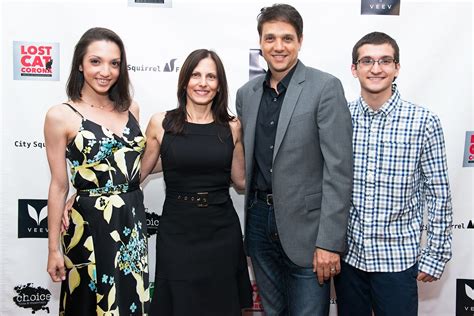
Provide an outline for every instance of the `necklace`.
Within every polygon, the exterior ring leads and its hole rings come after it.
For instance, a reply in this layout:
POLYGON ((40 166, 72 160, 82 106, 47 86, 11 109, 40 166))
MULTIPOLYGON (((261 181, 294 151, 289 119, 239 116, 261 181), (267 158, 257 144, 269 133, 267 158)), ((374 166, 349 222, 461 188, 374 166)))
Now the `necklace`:
MULTIPOLYGON (((83 100, 81 101, 83 102, 87 105, 88 105, 92 108, 97 108, 101 110, 103 110, 107 107, 103 105, 95 105, 91 103, 87 102, 83 100)), ((112 111, 114 110, 112 106, 112 111)))
POLYGON ((104 105, 100 105, 98 106, 91 104, 90 103, 90 107, 94 108, 98 108, 102 110, 104 109, 104 105))

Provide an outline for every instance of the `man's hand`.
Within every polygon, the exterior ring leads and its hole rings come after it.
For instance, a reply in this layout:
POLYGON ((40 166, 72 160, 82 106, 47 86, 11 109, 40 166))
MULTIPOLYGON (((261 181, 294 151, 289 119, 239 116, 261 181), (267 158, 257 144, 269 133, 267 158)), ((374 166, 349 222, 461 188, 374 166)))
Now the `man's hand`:
POLYGON ((314 253, 313 260, 313 272, 317 273, 318 283, 323 284, 325 280, 327 280, 341 272, 339 271, 341 270, 340 259, 340 255, 337 253, 331 252, 320 248, 316 248, 314 253))
POLYGON ((425 282, 430 282, 437 281, 438 279, 424 272, 419 271, 417 278, 418 281, 425 282))

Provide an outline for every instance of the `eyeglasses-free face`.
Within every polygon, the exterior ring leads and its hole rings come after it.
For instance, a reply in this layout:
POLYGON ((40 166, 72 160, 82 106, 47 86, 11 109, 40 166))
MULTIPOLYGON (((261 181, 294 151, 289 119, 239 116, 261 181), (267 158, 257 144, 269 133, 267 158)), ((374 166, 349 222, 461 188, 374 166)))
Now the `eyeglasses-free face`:
POLYGON ((391 89, 392 83, 399 73, 400 65, 394 58, 394 49, 389 43, 380 45, 368 44, 362 45, 358 50, 358 55, 359 59, 357 63, 352 65, 351 68, 353 76, 359 80, 361 88, 362 97, 365 99, 376 97, 383 100, 388 100, 392 94, 391 89))

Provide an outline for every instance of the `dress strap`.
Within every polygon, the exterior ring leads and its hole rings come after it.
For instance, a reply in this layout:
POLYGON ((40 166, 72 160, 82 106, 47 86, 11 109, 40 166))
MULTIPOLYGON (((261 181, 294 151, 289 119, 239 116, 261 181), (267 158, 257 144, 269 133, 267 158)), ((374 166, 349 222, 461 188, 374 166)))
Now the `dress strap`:
POLYGON ((84 119, 84 116, 71 105, 68 103, 62 103, 68 106, 77 114, 83 119, 84 119))

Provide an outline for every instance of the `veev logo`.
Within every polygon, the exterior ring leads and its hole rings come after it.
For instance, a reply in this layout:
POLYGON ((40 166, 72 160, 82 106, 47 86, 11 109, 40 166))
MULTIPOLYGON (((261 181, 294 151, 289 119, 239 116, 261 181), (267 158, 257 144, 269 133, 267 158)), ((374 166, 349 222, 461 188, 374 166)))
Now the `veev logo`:
POLYGON ((470 285, 465 284, 465 292, 466 294, 470 299, 474 301, 474 289, 469 286, 470 285))
POLYGON ((457 279, 456 288, 456 316, 470 316, 474 315, 474 280, 468 279, 457 279))
POLYGON ((47 220, 47 200, 39 199, 18 199, 18 238, 47 238, 48 231, 47 220))
POLYGON ((400 7, 400 0, 361 0, 361 15, 399 15, 400 7))
POLYGON ((25 285, 17 285, 14 289, 17 295, 13 297, 14 303, 19 307, 32 310, 31 313, 34 314, 38 311, 42 310, 49 314, 49 307, 46 306, 49 302, 51 298, 51 292, 47 289, 40 287, 34 287, 32 282, 25 285))
POLYGON ((36 210, 33 206, 27 204, 29 216, 34 220, 36 221, 38 227, 44 218, 45 219, 47 216, 47 206, 44 206, 41 210, 39 214, 38 214, 36 210))

